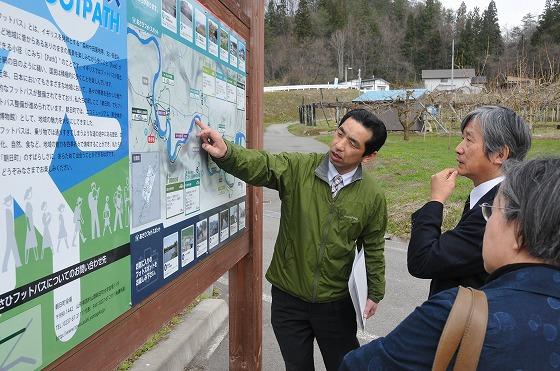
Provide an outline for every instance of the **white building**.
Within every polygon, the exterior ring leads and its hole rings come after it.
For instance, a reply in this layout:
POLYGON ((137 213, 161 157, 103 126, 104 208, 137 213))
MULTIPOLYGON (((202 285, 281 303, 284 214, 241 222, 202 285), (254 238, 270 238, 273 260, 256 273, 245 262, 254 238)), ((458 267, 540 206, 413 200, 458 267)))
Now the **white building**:
POLYGON ((360 89, 362 92, 373 91, 386 91, 390 90, 390 84, 386 80, 379 78, 374 78, 372 79, 365 79, 361 80, 360 89))
MULTIPOLYGON (((359 90, 363 92, 372 91, 385 91, 390 90, 390 83, 383 79, 379 78, 374 78, 370 79, 354 79, 347 82, 338 83, 339 85, 344 86, 351 89, 355 89, 359 90)), ((335 78, 335 84, 337 83, 335 78)))
POLYGON ((447 69, 445 70, 422 70, 422 79, 424 83, 424 88, 430 91, 437 90, 459 90, 466 93, 477 92, 480 88, 473 87, 471 83, 473 78, 475 77, 475 69, 457 69, 453 70, 453 79, 452 77, 452 69, 447 69))

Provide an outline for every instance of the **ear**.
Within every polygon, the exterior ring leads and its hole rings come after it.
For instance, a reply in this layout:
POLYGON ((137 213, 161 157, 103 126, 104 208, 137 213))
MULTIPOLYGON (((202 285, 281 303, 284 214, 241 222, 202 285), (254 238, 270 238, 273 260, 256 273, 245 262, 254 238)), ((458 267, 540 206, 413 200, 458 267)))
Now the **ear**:
POLYGON ((505 146, 503 146, 500 150, 490 156, 490 160, 495 164, 501 166, 509 157, 510 151, 509 147, 505 146))
POLYGON ((362 164, 366 164, 374 160, 377 156, 378 152, 376 151, 374 151, 374 152, 366 156, 362 157, 362 161, 361 162, 362 164))

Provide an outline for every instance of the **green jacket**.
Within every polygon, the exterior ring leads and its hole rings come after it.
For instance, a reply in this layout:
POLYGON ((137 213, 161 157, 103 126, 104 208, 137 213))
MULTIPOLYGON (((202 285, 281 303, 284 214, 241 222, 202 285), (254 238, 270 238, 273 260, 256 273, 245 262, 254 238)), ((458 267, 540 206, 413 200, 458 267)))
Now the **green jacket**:
POLYGON ((263 186, 277 190, 281 200, 281 216, 279 230, 271 263, 265 277, 276 287, 307 302, 331 302, 348 296, 348 281, 354 259, 356 242, 364 248, 368 281, 368 297, 377 303, 384 297, 384 237, 387 221, 386 199, 383 193, 371 175, 363 173, 361 165, 357 170, 350 184, 341 189, 333 200, 327 176, 329 160, 327 154, 314 154, 291 153, 272 154, 262 151, 247 149, 228 142, 228 150, 224 158, 214 160, 220 168, 252 185, 263 186))

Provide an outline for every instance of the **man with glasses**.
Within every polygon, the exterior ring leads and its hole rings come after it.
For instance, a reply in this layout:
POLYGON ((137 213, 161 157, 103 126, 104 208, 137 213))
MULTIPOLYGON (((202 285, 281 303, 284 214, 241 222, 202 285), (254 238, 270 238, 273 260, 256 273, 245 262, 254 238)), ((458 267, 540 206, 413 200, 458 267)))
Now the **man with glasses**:
POLYGON ((411 238, 408 247, 407 263, 409 272, 417 278, 432 279, 429 296, 441 291, 460 285, 478 288, 483 284, 487 276, 482 261, 482 242, 486 221, 482 213, 481 204, 491 205, 502 180, 502 166, 507 159, 523 160, 531 145, 530 129, 523 119, 510 109, 497 106, 483 106, 472 111, 464 118, 461 124, 462 140, 456 148, 458 167, 443 170, 431 177, 431 200, 412 215, 411 238), (454 191, 457 176, 464 176, 472 181, 474 187, 467 200, 460 220, 456 227, 441 234, 444 204, 454 191))

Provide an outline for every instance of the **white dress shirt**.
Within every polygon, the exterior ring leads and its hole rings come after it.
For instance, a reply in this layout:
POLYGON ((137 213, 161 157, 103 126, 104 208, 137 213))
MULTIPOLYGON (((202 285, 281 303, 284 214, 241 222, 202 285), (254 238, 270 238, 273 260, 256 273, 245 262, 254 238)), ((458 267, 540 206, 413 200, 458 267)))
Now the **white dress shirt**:
POLYGON ((505 177, 503 175, 498 177, 480 184, 473 189, 470 194, 470 209, 476 206, 479 200, 489 191, 496 185, 503 181, 505 177))
POLYGON ((342 185, 334 195, 333 193, 333 197, 335 197, 338 192, 345 186, 349 184, 350 184, 352 178, 357 170, 357 166, 353 170, 348 172, 344 174, 339 174, 333 164, 329 161, 328 166, 328 173, 329 185, 332 185, 333 178, 338 175, 340 175, 341 176, 343 181, 342 185))

